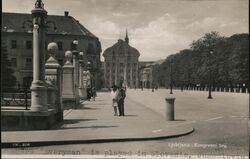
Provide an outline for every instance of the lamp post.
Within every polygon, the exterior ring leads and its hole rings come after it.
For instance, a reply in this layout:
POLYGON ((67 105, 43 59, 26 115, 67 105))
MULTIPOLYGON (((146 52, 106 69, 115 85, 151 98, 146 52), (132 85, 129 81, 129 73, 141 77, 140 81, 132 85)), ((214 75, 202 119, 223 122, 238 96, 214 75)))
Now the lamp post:
POLYGON ((33 79, 31 87, 32 94, 31 101, 31 110, 34 111, 48 111, 47 102, 47 86, 45 80, 45 59, 44 44, 45 38, 46 22, 47 12, 44 8, 43 9, 44 5, 41 0, 37 0, 35 4, 35 8, 31 11, 32 15, 32 19, 33 37, 33 79))
POLYGON ((91 68, 92 70, 91 62, 89 60, 87 63, 87 70, 89 73, 90 78, 89 80, 90 84, 89 82, 90 85, 90 88, 92 88, 92 79, 91 68))
POLYGON ((173 82, 172 81, 172 59, 170 59, 170 94, 173 94, 172 89, 173 82))
POLYGON ((211 59, 210 59, 212 54, 214 53, 213 50, 210 50, 209 53, 208 61, 209 67, 209 92, 208 99, 212 99, 211 92, 211 84, 212 86, 211 82, 212 83, 211 79, 212 81, 211 74, 211 59))
POLYGON ((84 68, 83 55, 84 55, 83 52, 79 52, 79 93, 80 99, 83 99, 84 96, 83 91, 83 66, 84 68))
POLYGON ((74 90, 75 98, 76 102, 75 100, 76 107, 78 105, 80 101, 79 98, 79 90, 78 92, 79 86, 79 58, 78 60, 79 56, 79 52, 77 50, 78 40, 74 39, 76 40, 73 40, 72 45, 73 63, 74 71, 74 90))

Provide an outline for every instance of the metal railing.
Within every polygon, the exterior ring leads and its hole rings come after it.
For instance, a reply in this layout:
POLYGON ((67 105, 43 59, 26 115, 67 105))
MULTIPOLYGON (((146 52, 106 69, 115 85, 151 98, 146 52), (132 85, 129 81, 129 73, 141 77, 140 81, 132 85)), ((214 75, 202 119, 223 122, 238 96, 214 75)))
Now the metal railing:
POLYGON ((25 108, 27 111, 29 106, 30 108, 31 102, 31 92, 29 87, 20 87, 16 88, 11 88, 7 91, 3 91, 1 94, 1 107, 4 106, 12 106, 25 107, 25 108))

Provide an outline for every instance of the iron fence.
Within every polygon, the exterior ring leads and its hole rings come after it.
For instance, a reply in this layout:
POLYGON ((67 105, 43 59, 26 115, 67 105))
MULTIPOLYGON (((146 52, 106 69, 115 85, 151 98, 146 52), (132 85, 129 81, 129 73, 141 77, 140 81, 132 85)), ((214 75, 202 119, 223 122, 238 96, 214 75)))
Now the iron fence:
POLYGON ((8 106, 8 107, 12 106, 21 107, 25 107, 26 110, 28 110, 31 104, 31 92, 29 87, 17 87, 19 88, 14 88, 6 89, 9 91, 3 91, 1 94, 1 107, 5 107, 8 106))

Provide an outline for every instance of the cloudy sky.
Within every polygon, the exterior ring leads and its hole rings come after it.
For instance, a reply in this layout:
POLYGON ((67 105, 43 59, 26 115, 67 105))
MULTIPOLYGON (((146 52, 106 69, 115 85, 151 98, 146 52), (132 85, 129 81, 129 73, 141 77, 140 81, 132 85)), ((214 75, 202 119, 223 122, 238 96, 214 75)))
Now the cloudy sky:
MULTIPOLYGON (((43 0, 46 9, 50 15, 63 15, 65 11, 69 11, 69 14, 79 21, 100 39, 103 51, 114 44, 120 38, 124 39, 126 27, 127 28, 130 40, 130 45, 138 49, 141 54, 140 59, 146 61, 164 59, 169 55, 176 53, 181 50, 188 48, 191 42, 201 37, 206 33, 213 31, 218 31, 220 35, 227 36, 237 33, 248 33, 248 0, 43 0)), ((5 12, 29 13, 33 7, 35 0, 2 0, 2 10, 5 12)))

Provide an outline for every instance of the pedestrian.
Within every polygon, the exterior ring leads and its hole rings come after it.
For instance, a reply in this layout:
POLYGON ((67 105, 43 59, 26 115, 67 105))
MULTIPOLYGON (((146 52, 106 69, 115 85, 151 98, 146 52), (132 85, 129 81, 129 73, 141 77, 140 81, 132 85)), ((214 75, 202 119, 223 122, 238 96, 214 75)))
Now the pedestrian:
POLYGON ((88 86, 87 89, 87 100, 90 101, 92 95, 92 91, 90 86, 88 86))
POLYGON ((126 95, 126 88, 124 87, 120 87, 117 99, 118 101, 119 116, 124 116, 125 115, 124 110, 124 102, 126 95))
POLYGON ((115 86, 113 86, 111 90, 111 94, 112 106, 114 109, 114 114, 115 112, 114 116, 115 116, 119 115, 117 113, 118 101, 117 103, 118 92, 119 94, 117 87, 115 86))
POLYGON ((95 97, 97 96, 95 87, 92 87, 92 93, 93 101, 95 101, 95 97))

